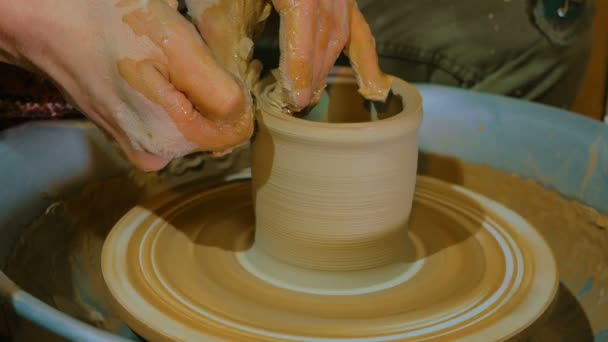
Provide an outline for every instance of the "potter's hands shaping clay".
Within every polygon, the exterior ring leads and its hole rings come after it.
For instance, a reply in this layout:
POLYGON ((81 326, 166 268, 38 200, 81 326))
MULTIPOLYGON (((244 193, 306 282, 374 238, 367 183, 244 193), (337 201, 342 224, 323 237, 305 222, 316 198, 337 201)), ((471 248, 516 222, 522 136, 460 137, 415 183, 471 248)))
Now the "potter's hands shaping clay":
POLYGON ((348 56, 357 78, 360 93, 369 100, 384 101, 388 94, 391 84, 389 77, 381 72, 378 63, 373 36, 367 23, 354 0, 271 0, 281 19, 279 38, 281 55, 278 78, 282 100, 291 110, 298 111, 318 101, 326 84, 326 78, 342 50, 348 56))
POLYGON ((44 73, 54 80, 62 91, 90 118, 116 140, 133 163, 144 170, 158 170, 173 158, 198 150, 222 153, 248 140, 253 130, 253 113, 251 96, 241 80, 225 70, 215 59, 194 26, 176 10, 177 1, 147 0, 29 0, 1 0, 0 5, 0 55, 16 64, 44 73))

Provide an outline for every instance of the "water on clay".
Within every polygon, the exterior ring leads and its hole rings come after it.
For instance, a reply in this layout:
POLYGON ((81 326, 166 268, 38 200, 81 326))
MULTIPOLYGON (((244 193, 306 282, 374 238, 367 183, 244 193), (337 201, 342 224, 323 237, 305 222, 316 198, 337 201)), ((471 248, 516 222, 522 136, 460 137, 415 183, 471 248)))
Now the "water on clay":
MULTIPOLYGON (((48 304, 72 316, 97 327, 123 336, 141 340, 110 309, 110 297, 101 274, 100 255, 105 237, 119 218, 138 202, 181 184, 205 177, 205 182, 198 181, 196 186, 201 189, 219 184, 222 174, 238 172, 247 166, 248 151, 244 149, 221 160, 209 160, 202 156, 189 157, 170 166, 167 171, 157 174, 134 173, 88 186, 76 196, 59 200, 52 206, 22 234, 6 264, 5 272, 21 287, 48 304)), ((528 220, 545 238, 551 247, 558 262, 561 281, 557 297, 548 312, 526 331, 526 341, 595 341, 601 341, 608 319, 608 300, 605 288, 608 288, 608 218, 589 208, 568 200, 533 183, 483 166, 470 165, 455 159, 421 153, 419 173, 433 176, 468 188, 507 206, 528 220)), ((61 341, 62 339, 14 315, 5 309, 0 314, 0 325, 6 325, 9 335, 16 341, 61 341)))

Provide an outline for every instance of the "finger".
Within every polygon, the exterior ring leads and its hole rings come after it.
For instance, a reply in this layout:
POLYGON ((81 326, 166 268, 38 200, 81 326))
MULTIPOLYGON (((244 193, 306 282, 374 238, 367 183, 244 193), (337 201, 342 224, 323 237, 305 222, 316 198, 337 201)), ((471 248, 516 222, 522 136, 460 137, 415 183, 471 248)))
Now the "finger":
POLYGON ((161 170, 163 168, 170 162, 170 160, 147 152, 135 150, 129 147, 125 148, 123 147, 123 151, 129 161, 142 171, 149 172, 161 170))
POLYGON ((216 60, 232 73, 238 75, 239 71, 238 66, 238 60, 235 56, 237 42, 233 41, 239 37, 239 29, 238 24, 232 22, 237 14, 238 1, 220 1, 216 4, 203 1, 190 1, 189 13, 205 42, 214 56, 216 60))
POLYGON ((299 111, 308 105, 310 101, 312 90, 313 67, 311 61, 314 56, 314 33, 317 19, 314 14, 319 0, 303 1, 275 0, 274 3, 281 19, 279 36, 280 56, 279 68, 281 76, 280 84, 283 89, 283 95, 284 99, 292 110, 299 111))
POLYGON ((140 66, 140 72, 142 76, 142 80, 147 87, 147 90, 150 95, 160 100, 160 104, 164 108, 175 123, 177 127, 187 139, 198 145, 202 150, 209 151, 220 151, 231 148, 245 140, 249 137, 246 133, 237 126, 225 125, 211 121, 196 111, 185 96, 180 92, 166 79, 162 75, 152 64, 145 63, 140 66))
MULTIPOLYGON (((110 140, 114 140, 120 148, 119 151, 128 160, 139 169, 146 172, 153 171, 157 171, 163 168, 169 163, 171 159, 165 156, 161 156, 155 153, 152 153, 134 145, 133 140, 129 139, 129 134, 121 127, 110 121, 104 119, 105 115, 100 115, 93 111, 90 111, 86 114, 102 129, 102 133, 110 140)), ((134 127, 130 127, 133 129, 138 129, 134 127)))
POLYGON ((320 0, 317 13, 317 27, 315 33, 315 44, 314 57, 311 62, 313 66, 313 78, 311 86, 312 90, 311 97, 311 103, 315 103, 315 95, 318 90, 324 86, 326 75, 323 75, 325 60, 328 53, 327 49, 333 32, 333 18, 336 14, 331 1, 320 0))
POLYGON ((318 102, 323 91, 326 85, 326 80, 328 75, 333 67, 341 52, 344 48, 348 40, 349 34, 350 9, 351 5, 350 0, 335 0, 330 2, 332 6, 333 15, 331 35, 327 44, 325 56, 320 72, 322 79, 317 83, 317 87, 313 94, 313 102, 318 102))
POLYGON ((134 148, 134 147, 126 136, 117 132, 102 131, 109 140, 113 140, 120 146, 119 152, 123 152, 120 154, 129 161, 136 167, 141 170, 146 172, 157 171, 165 167, 171 160, 170 158, 163 157, 149 152, 134 148))
POLYGON ((189 14, 204 40, 218 62, 227 70, 236 75, 242 80, 246 78, 248 64, 253 54, 253 40, 255 33, 261 29, 272 8, 269 2, 263 1, 223 1, 213 2, 197 0, 187 0, 189 14))
POLYGON ((146 9, 140 9, 127 14, 123 19, 133 30, 136 34, 146 36, 162 49, 167 59, 166 63, 170 81, 179 91, 184 93, 198 111, 213 120, 238 120, 245 110, 245 102, 242 96, 242 86, 233 76, 221 68, 203 42, 193 25, 185 20, 180 14, 172 10, 162 1, 149 1, 146 9))
POLYGON ((367 99, 378 101, 385 101, 391 86, 391 79, 381 71, 379 67, 375 46, 375 42, 368 24, 355 3, 351 12, 350 29, 350 38, 346 48, 346 52, 356 75, 359 87, 359 92, 367 99))
POLYGON ((166 112, 186 139, 197 145, 201 150, 217 152, 228 150, 246 141, 251 135, 253 128, 253 115, 251 105, 242 119, 234 122, 215 122, 201 115, 192 105, 185 95, 175 88, 162 73, 157 63, 150 61, 137 62, 132 60, 125 60, 119 66, 119 70, 124 79, 134 88, 151 101, 161 106, 166 112))

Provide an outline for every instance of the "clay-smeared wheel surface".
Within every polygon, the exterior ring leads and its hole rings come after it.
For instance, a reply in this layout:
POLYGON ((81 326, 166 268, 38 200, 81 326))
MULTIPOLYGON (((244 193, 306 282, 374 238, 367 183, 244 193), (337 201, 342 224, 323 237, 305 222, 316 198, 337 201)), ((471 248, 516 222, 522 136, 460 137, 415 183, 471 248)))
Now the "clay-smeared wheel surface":
POLYGON ((258 251, 253 240, 254 224, 250 181, 233 182, 204 192, 176 192, 162 196, 134 208, 117 223, 104 244, 102 258, 103 275, 121 316, 135 331, 150 340, 223 340, 236 341, 362 340, 371 341, 457 339, 486 341, 503 339, 516 335, 535 321, 548 308, 557 288, 557 270, 550 250, 535 229, 509 209, 465 189, 427 177, 419 176, 409 227, 409 239, 403 243, 408 252, 401 262, 383 268, 348 272, 333 272, 310 270, 284 264, 258 251))

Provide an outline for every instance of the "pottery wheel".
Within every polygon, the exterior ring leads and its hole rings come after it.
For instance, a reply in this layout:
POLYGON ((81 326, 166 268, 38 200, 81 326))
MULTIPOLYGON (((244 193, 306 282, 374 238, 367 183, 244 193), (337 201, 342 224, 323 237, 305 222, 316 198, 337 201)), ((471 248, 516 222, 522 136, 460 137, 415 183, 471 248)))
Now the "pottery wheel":
POLYGON ((403 246, 411 251, 401 262, 383 268, 348 272, 321 272, 284 264, 256 250, 253 238, 254 223, 250 181, 233 182, 204 192, 176 192, 162 196, 132 209, 117 223, 104 244, 102 259, 103 274, 120 316, 139 334, 150 340, 241 340, 245 341, 354 340, 372 341, 458 339, 487 341, 504 339, 516 335, 538 319, 551 303, 558 284, 557 269, 550 250, 536 230, 512 211, 486 198, 462 188, 420 175, 409 225, 409 239, 403 246))

